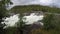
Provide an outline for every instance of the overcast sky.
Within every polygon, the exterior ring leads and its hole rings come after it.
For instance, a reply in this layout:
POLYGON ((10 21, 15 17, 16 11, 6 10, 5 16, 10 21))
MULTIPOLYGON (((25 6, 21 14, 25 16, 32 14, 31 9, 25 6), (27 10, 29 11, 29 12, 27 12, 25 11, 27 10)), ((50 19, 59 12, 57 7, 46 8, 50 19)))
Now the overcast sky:
POLYGON ((47 6, 51 5, 52 6, 53 5, 59 7, 60 7, 60 0, 10 0, 14 3, 13 4, 12 6, 21 5, 27 5, 34 4, 45 5, 49 5, 47 6))
POLYGON ((17 5, 21 4, 19 5, 24 4, 24 5, 27 4, 41 4, 48 5, 52 3, 54 1, 50 0, 13 0, 11 1, 15 4, 13 5, 17 5))

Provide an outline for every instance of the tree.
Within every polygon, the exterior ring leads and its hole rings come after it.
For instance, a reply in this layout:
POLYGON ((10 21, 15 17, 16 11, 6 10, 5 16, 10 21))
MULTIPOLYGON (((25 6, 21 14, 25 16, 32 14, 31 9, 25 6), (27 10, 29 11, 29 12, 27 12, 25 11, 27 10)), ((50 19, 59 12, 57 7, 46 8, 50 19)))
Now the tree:
POLYGON ((19 30, 20 34, 23 34, 23 30, 25 25, 25 21, 24 23, 22 19, 23 17, 22 13, 21 15, 20 13, 20 20, 17 24, 17 29, 19 30))
POLYGON ((7 17, 8 11, 6 8, 8 5, 9 4, 11 4, 10 0, 1 0, 0 3, 0 34, 4 34, 4 29, 2 28, 6 25, 5 24, 1 24, 2 21, 5 21, 1 19, 4 18, 6 15, 7 17))
POLYGON ((52 21, 54 20, 54 15, 52 14, 48 14, 44 17, 43 21, 44 25, 44 29, 49 30, 49 29, 53 29, 55 26, 52 21))

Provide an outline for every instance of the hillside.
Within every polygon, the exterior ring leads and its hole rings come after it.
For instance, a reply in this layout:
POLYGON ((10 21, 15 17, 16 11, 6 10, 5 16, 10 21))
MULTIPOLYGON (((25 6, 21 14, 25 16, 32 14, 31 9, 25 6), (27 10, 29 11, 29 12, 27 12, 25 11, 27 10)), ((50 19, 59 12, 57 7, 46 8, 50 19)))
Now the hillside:
POLYGON ((25 5, 23 6, 16 6, 14 7, 10 10, 11 12, 20 13, 32 11, 38 11, 49 12, 56 13, 60 13, 60 8, 52 7, 43 6, 39 5, 26 5, 28 6, 25 5))

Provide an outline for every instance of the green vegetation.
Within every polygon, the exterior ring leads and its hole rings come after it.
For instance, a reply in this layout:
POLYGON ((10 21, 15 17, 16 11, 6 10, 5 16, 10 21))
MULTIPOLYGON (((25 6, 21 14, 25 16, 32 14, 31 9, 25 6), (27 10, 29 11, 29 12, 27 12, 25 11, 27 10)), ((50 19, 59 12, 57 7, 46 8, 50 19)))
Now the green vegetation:
POLYGON ((17 22, 15 27, 10 27, 6 28, 6 34, 23 34, 23 28, 25 24, 22 20, 22 17, 24 16, 20 16, 20 18, 19 22, 17 22))
POLYGON ((35 29, 34 31, 34 29, 29 33, 32 34, 59 34, 60 32, 60 31, 55 30, 53 29, 54 30, 51 29, 47 31, 48 30, 40 29, 35 29))
POLYGON ((9 2, 10 4, 10 0, 5 1, 7 0, 1 0, 0 3, 0 34, 5 34, 5 30, 2 28, 7 25, 4 23, 5 24, 1 24, 2 21, 5 21, 1 19, 5 17, 6 15, 7 17, 8 12, 7 14, 8 9, 7 11, 6 6, 7 4, 7 7, 9 2))
POLYGON ((23 17, 22 13, 20 16, 20 20, 17 24, 17 27, 20 33, 21 34, 23 34, 23 28, 25 24, 25 21, 24 23, 22 19, 23 17))
POLYGON ((60 8, 50 7, 38 5, 26 5, 28 6, 24 5, 26 6, 16 6, 14 7, 10 10, 11 12, 20 13, 26 12, 37 11, 49 12, 56 13, 60 13, 60 8))
POLYGON ((52 22, 54 19, 54 15, 52 14, 46 14, 46 15, 43 20, 44 25, 44 29, 49 30, 50 29, 54 29, 55 26, 53 22, 52 22))
MULTIPOLYGON (((41 28, 37 29, 30 30, 32 31, 28 33, 31 34, 59 34, 60 32, 60 18, 59 20, 60 16, 58 15, 50 14, 46 14, 43 20, 44 25, 43 28, 39 29, 41 28)), ((60 8, 50 7, 38 5, 29 5, 27 6, 17 6, 13 7, 10 11, 14 13, 20 13, 21 14, 25 12, 38 11, 48 12, 53 13, 60 13, 60 8)), ((18 31, 21 32, 23 21, 22 21, 18 23, 19 25, 19 28, 17 28, 18 31), (20 23, 21 24, 19 24, 19 23, 20 23)), ((14 31, 18 32, 16 30, 14 31)))
POLYGON ((50 14, 46 14, 43 20, 44 25, 43 28, 35 29, 31 30, 30 33, 31 34, 59 34, 60 32, 60 18, 59 20, 60 16, 58 15, 50 14))
POLYGON ((15 27, 8 27, 7 29, 6 27, 6 32, 4 33, 9 34, 17 34, 17 32, 19 32, 17 28, 15 27))
MULTIPOLYGON (((33 5, 21 6, 16 6, 14 7, 10 10, 9 11, 13 12, 14 13, 20 13, 21 15, 20 19, 21 17, 20 22, 17 23, 17 26, 19 27, 9 27, 4 30, 3 28, 5 25, 6 24, 1 24, 2 20, 3 22, 2 18, 7 16, 8 15, 8 9, 7 11, 6 6, 7 8, 9 3, 12 4, 12 2, 10 2, 10 0, 5 1, 7 0, 3 0, 1 1, 0 2, 0 34, 6 34, 4 33, 9 34, 22 34, 23 32, 23 30, 22 30, 25 24, 22 20, 23 15, 21 14, 25 12, 38 11, 47 12, 56 13, 60 13, 60 8, 58 8, 52 7, 54 8, 45 6, 37 5, 33 5), (7 6, 4 5, 7 4, 7 6)), ((44 26, 44 27, 40 29, 41 28, 38 29, 36 29, 34 30, 35 29, 31 30, 32 31, 28 34, 59 34, 60 32, 60 18, 59 20, 60 16, 55 15, 51 14, 46 14, 43 20, 44 26)))

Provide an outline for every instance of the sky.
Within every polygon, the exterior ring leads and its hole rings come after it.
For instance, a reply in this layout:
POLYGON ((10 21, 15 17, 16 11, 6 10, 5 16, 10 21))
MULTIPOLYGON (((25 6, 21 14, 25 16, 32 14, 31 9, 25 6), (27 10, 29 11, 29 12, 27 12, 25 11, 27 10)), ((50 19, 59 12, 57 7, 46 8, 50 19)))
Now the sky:
POLYGON ((18 4, 22 5, 33 4, 43 4, 47 5, 51 4, 52 0, 13 0, 11 1, 15 4, 13 5, 20 5, 18 4))
POLYGON ((13 3, 13 5, 10 5, 10 8, 17 5, 25 5, 36 4, 47 6, 53 6, 60 7, 60 0, 11 0, 13 3))

